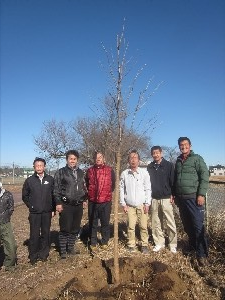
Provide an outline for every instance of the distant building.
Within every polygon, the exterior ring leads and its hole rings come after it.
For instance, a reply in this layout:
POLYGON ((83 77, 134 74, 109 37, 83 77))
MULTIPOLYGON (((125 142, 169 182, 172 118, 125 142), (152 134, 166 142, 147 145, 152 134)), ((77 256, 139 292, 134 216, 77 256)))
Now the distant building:
POLYGON ((209 172, 210 176, 225 176, 225 167, 221 165, 217 164, 219 165, 213 166, 209 166, 209 172))
POLYGON ((24 168, 23 177, 26 178, 27 178, 33 175, 34 171, 34 169, 32 168, 24 168))

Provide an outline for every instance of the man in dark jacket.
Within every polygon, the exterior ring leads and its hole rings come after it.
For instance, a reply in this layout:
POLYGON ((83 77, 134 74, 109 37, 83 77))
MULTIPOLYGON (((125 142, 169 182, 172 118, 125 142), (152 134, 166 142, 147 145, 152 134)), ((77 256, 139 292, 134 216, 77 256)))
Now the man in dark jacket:
POLYGON ((177 159, 175 167, 175 174, 174 187, 175 201, 179 208, 180 214, 184 229, 188 236, 190 249, 196 251, 198 262, 200 266, 207 264, 208 248, 207 240, 205 236, 204 223, 204 207, 205 199, 208 187, 209 175, 208 169, 202 157, 191 150, 191 142, 189 138, 185 137, 179 137, 178 142, 181 154, 177 159))
POLYGON ((84 174, 82 170, 77 166, 79 154, 76 150, 69 150, 66 154, 66 166, 58 170, 55 175, 54 182, 54 193, 56 204, 56 209, 59 213, 59 222, 60 230, 59 235, 60 255, 62 259, 66 258, 68 253, 70 255, 78 254, 79 252, 74 249, 76 239, 78 234, 80 230, 81 221, 83 214, 83 207, 86 208, 86 201, 85 203, 86 194, 84 178, 84 174))
POLYGON ((92 251, 96 250, 97 244, 97 237, 98 219, 101 223, 101 245, 103 249, 107 248, 108 243, 110 236, 110 226, 109 228, 111 210, 112 202, 112 193, 115 187, 115 174, 112 168, 106 165, 103 153, 99 152, 95 152, 94 157, 95 164, 87 170, 86 179, 86 184, 88 191, 88 206, 89 226, 91 249, 92 251))
POLYGON ((35 264, 37 260, 46 261, 49 255, 50 247, 50 233, 51 219, 54 214, 53 184, 54 182, 53 177, 45 173, 46 161, 42 158, 36 158, 33 163, 35 173, 30 177, 25 180, 22 191, 22 197, 23 201, 29 209, 30 236, 29 243, 29 258, 31 264, 35 264))
POLYGON ((16 250, 17 248, 15 239, 10 220, 12 214, 14 210, 14 202, 13 195, 8 191, 2 188, 2 184, 0 181, 0 239, 4 249, 5 258, 3 264, 5 268, 6 271, 13 271, 15 267, 16 261, 16 250))
POLYGON ((174 199, 173 201, 172 191, 174 176, 174 169, 173 164, 166 160, 162 156, 162 148, 159 146, 153 146, 151 149, 151 154, 154 160, 154 161, 149 164, 147 168, 150 176, 152 191, 151 218, 152 228, 152 234, 155 245, 153 249, 154 252, 158 252, 165 247, 165 238, 163 230, 163 217, 165 217, 166 224, 170 250, 172 253, 176 253, 177 241, 177 236, 175 220, 174 221, 173 207, 174 199))

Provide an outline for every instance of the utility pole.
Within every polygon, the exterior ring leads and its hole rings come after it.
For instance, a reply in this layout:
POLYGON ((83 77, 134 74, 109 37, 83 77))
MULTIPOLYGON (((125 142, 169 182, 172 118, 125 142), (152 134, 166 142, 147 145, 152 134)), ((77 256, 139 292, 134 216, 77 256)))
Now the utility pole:
POLYGON ((13 161, 13 184, 14 184, 15 170, 15 166, 13 161))

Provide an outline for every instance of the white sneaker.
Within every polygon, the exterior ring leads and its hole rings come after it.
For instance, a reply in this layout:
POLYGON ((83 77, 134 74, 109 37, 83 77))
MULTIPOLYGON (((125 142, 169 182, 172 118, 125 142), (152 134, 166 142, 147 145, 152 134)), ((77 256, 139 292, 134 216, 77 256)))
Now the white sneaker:
POLYGON ((166 247, 161 245, 156 245, 155 247, 154 245, 153 251, 156 252, 160 251, 162 249, 166 247))
POLYGON ((170 251, 173 253, 176 253, 177 251, 176 247, 172 247, 171 249, 170 247, 170 251))

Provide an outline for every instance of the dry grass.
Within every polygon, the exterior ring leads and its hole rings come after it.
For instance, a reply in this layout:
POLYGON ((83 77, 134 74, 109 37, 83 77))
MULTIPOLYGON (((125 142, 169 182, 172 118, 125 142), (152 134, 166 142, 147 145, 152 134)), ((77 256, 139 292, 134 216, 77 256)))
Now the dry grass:
MULTIPOLYGON (((28 213, 25 205, 18 205, 15 210, 12 221, 18 246, 18 267, 14 273, 10 273, 1 271, 0 292, 0 300, 18 299, 79 299, 71 295, 69 283, 73 281, 77 274, 83 272, 83 276, 87 276, 87 285, 94 273, 100 272, 95 265, 86 243, 84 242, 77 245, 81 252, 80 256, 73 258, 69 258, 65 261, 60 260, 57 248, 58 216, 55 217, 52 222, 52 246, 49 260, 44 263, 40 262, 35 266, 31 266, 28 261, 28 250, 25 242, 29 237, 28 213), (86 266, 93 264, 93 270, 85 275, 86 266)), ((224 275, 225 249, 225 241, 224 226, 225 214, 223 210, 221 213, 209 217, 210 265, 201 269, 197 264, 194 255, 184 256, 181 250, 185 249, 187 242, 186 236, 183 232, 182 226, 176 214, 178 233, 178 252, 175 256, 166 249, 158 253, 151 252, 149 256, 142 259, 139 251, 133 254, 127 254, 125 249, 126 239, 126 221, 123 214, 120 212, 119 243, 119 257, 123 258, 129 256, 144 260, 158 261, 164 263, 177 273, 184 283, 186 287, 184 294, 184 299, 208 299, 217 300, 225 298, 225 279, 224 275)), ((95 254, 95 258, 105 261, 113 258, 114 241, 111 237, 108 249, 103 251, 99 248, 95 254)), ((83 225, 87 222, 87 215, 85 211, 84 217, 82 221, 83 225)), ((86 298, 80 296, 80 299, 98 299, 96 298, 86 298)), ((150 251, 152 248, 152 244, 150 244, 150 251)), ((172 299, 181 299, 176 297, 172 299)))

